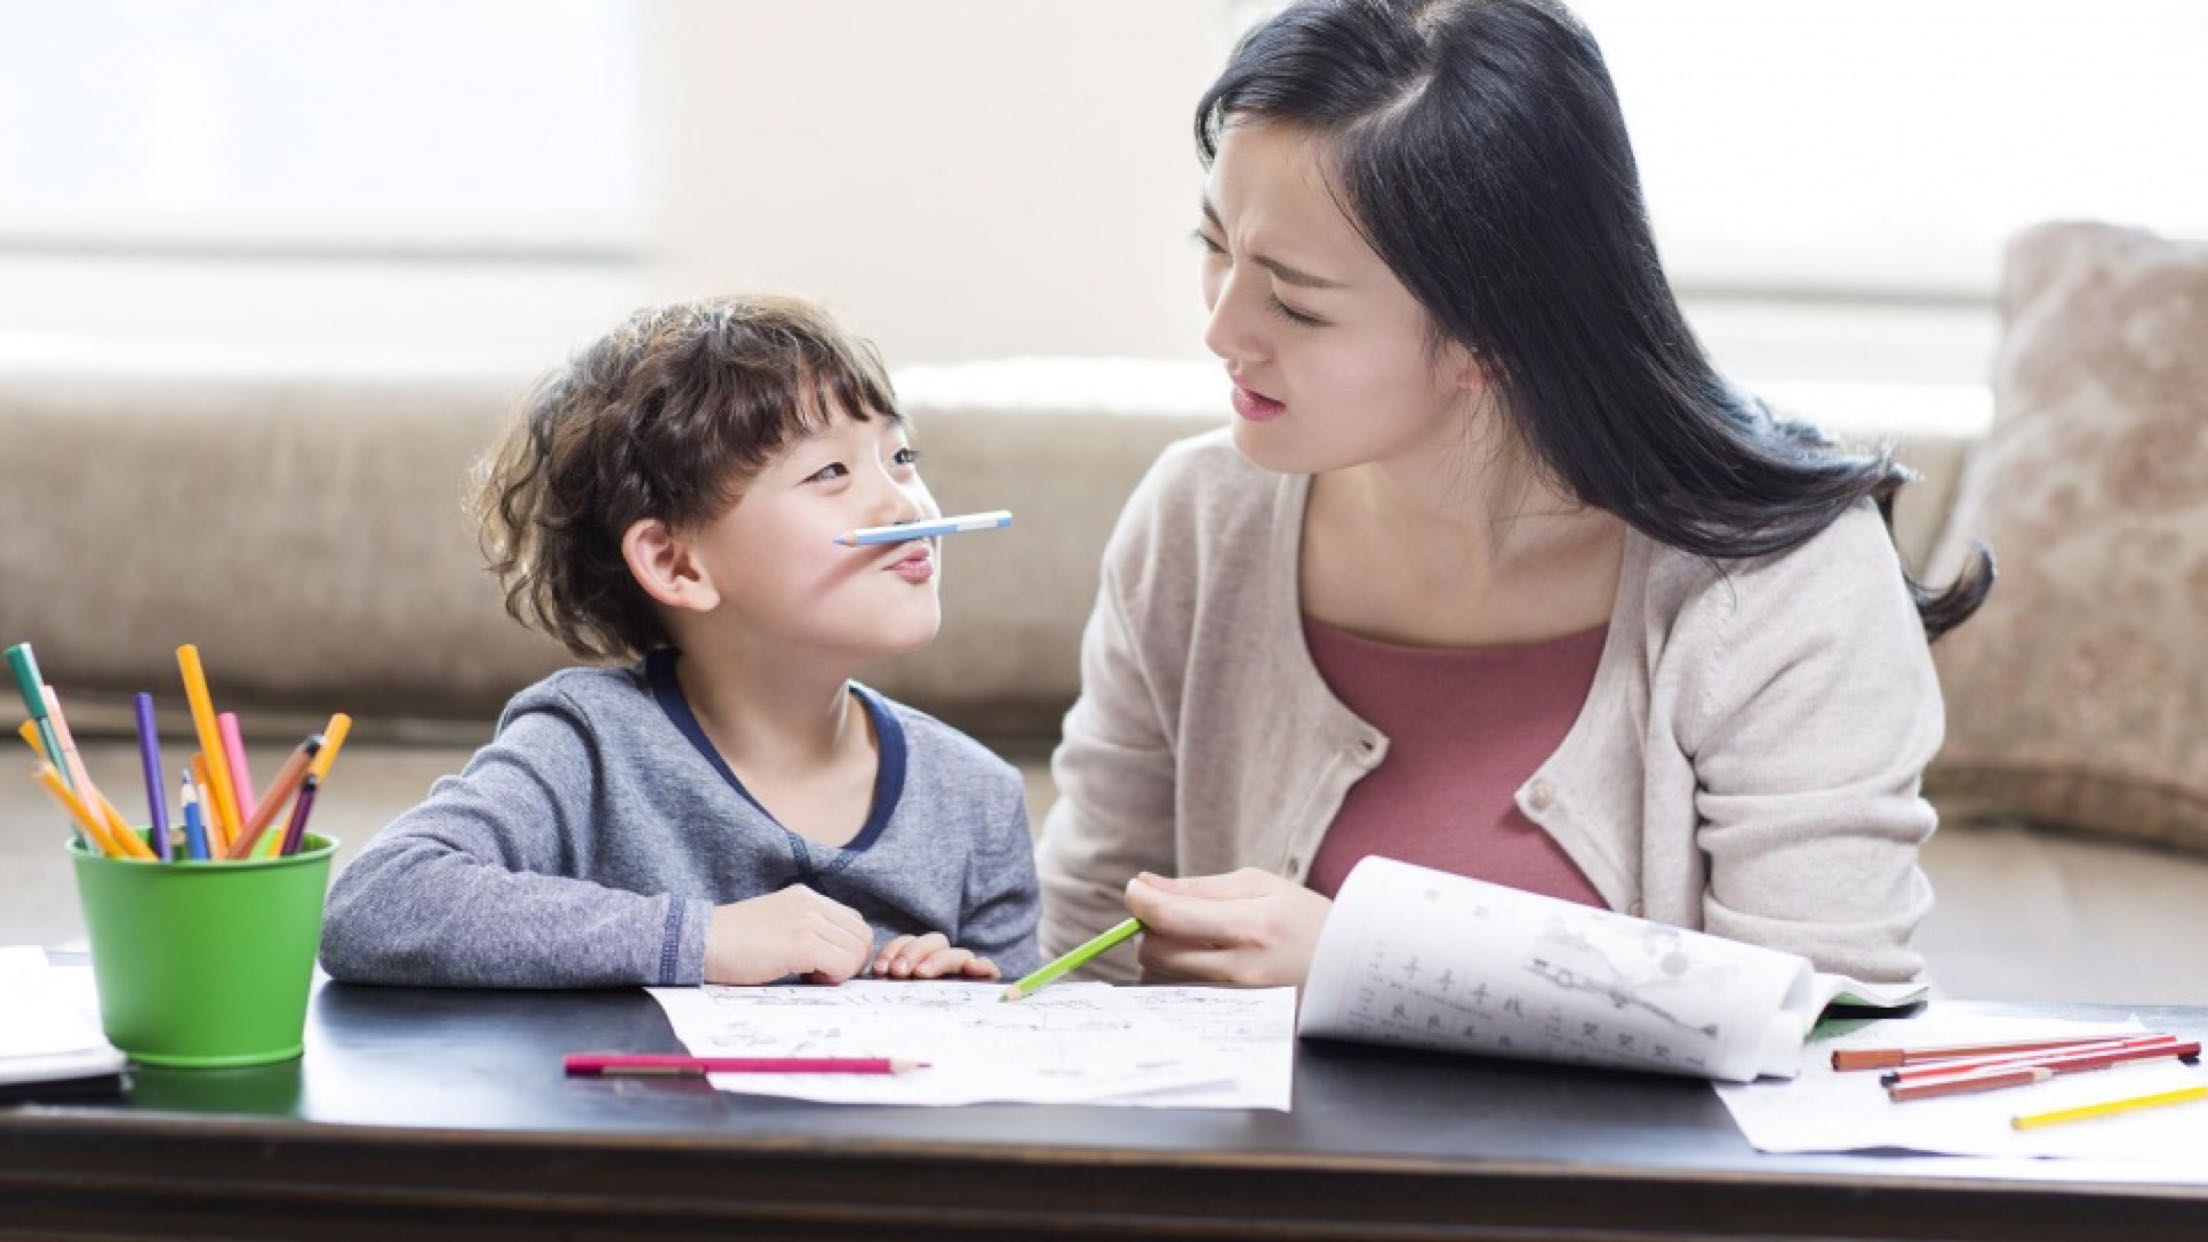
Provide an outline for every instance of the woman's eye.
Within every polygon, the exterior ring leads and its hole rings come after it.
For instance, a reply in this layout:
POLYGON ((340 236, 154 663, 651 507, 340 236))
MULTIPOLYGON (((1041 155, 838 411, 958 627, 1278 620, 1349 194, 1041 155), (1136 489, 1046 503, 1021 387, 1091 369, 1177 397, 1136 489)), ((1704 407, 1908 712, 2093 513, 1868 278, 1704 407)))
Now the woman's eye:
POLYGON ((1225 248, 1200 229, 1192 232, 1191 236, 1209 256, 1224 257, 1227 253, 1225 248))
POLYGON ((1299 326, 1312 327, 1323 326, 1325 321, 1297 310, 1282 302, 1277 295, 1269 295, 1268 299, 1271 309, 1283 318, 1299 326))
POLYGON ((846 475, 850 472, 841 462, 835 462, 823 467, 807 478, 807 482, 825 481, 846 475))
POLYGON ((892 459, 896 464, 906 466, 916 465, 921 459, 921 452, 915 448, 907 446, 898 450, 892 459))

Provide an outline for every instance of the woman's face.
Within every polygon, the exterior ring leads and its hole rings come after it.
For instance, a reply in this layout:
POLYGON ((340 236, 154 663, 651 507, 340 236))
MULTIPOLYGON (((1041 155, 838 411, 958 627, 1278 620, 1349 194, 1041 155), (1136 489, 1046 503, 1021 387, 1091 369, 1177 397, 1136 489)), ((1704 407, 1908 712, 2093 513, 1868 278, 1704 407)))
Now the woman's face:
POLYGON ((1225 363, 1235 386, 1235 442, 1249 460, 1275 472, 1312 474, 1461 447, 1480 375, 1462 348, 1430 349, 1430 321, 1423 308, 1361 236, 1327 186, 1321 141, 1295 126, 1229 121, 1209 173, 1198 236, 1204 248, 1203 292, 1211 317, 1204 341, 1225 363))

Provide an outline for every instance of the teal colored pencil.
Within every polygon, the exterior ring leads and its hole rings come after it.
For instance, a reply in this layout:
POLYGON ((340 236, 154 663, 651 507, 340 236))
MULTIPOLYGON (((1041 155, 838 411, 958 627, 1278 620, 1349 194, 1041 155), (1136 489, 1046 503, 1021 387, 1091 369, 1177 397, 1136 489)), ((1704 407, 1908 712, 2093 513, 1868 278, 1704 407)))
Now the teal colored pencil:
POLYGON ((1017 981, 1000 996, 1000 1001, 1011 1001, 1026 997, 1119 945, 1144 929, 1139 919, 1131 917, 1017 981))
POLYGON ((49 761, 68 779, 68 770, 52 726, 42 690, 42 675, 39 670, 30 643, 22 642, 7 649, 5 655, 29 715, 36 727, 49 761))

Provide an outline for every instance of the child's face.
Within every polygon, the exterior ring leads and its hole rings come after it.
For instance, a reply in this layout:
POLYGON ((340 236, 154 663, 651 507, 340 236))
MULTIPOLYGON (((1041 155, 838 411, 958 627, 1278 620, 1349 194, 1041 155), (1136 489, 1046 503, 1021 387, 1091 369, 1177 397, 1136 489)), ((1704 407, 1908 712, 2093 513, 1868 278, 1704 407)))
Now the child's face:
POLYGON ((732 616, 756 636, 797 646, 866 656, 911 650, 931 641, 939 628, 940 541, 934 539, 856 548, 836 545, 833 538, 855 528, 928 520, 942 514, 920 477, 905 425, 880 414, 862 422, 838 410, 828 426, 788 445, 746 486, 736 505, 694 536, 693 549, 720 597, 716 614, 732 616))

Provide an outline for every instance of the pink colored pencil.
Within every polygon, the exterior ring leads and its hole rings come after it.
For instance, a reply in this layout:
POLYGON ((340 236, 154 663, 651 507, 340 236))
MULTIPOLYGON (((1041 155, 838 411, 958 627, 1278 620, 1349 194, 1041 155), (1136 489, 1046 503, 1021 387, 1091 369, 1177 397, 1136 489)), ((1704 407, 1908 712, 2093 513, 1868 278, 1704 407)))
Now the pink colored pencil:
POLYGON ((242 823, 253 819, 257 802, 249 769, 239 721, 235 713, 224 712, 217 715, 218 731, 231 778, 234 793, 242 823))
POLYGON ((568 1055, 563 1062, 569 1076, 671 1075, 694 1076, 714 1073, 893 1074, 928 1068, 928 1063, 905 1059, 883 1058, 780 1058, 696 1057, 678 1054, 628 1054, 586 1053, 568 1055))

